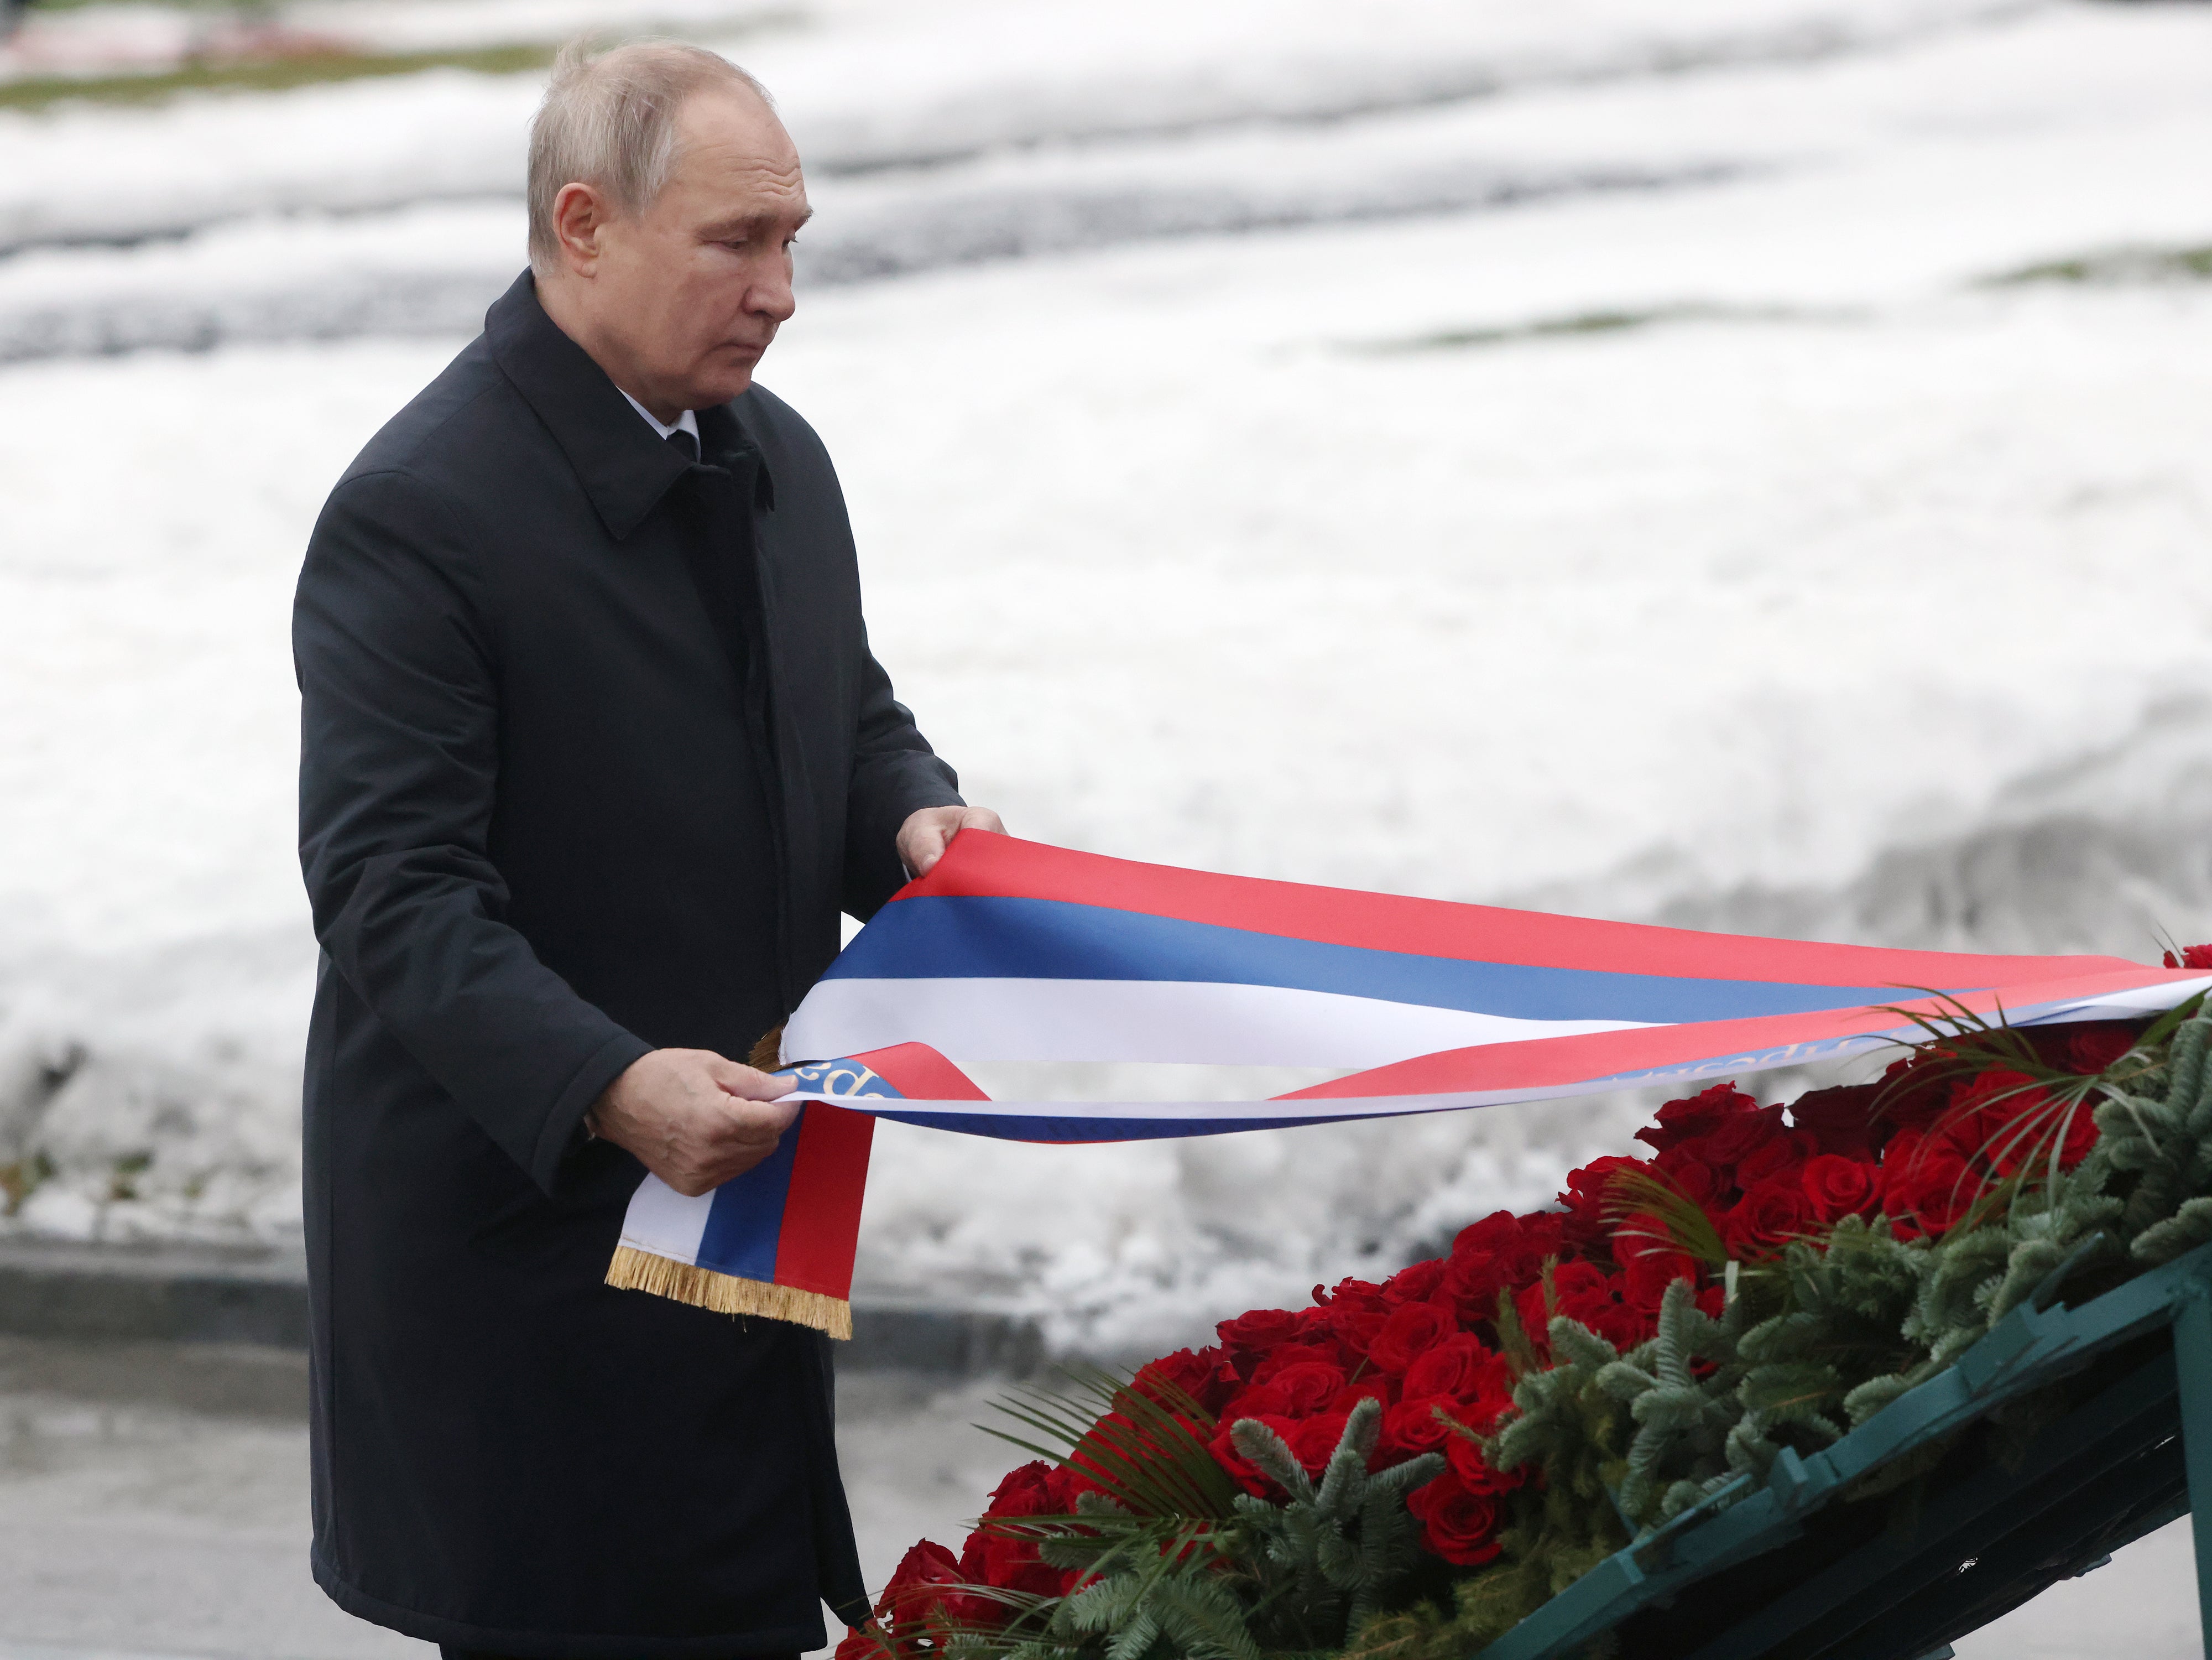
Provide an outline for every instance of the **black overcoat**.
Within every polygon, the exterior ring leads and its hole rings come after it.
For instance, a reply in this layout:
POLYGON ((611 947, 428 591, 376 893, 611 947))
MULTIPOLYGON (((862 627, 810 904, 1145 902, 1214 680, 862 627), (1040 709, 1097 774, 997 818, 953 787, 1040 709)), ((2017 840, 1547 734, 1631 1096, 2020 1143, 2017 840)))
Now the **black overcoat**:
POLYGON ((321 955, 305 1072, 306 1201, 313 1319, 313 1573, 349 1611, 434 1643, 550 1660, 653 1660, 799 1651, 824 1641, 821 1602, 853 1618, 863 1595, 834 1452, 827 1340, 793 1324, 731 1318, 602 1283, 640 1164, 580 1128, 586 1108, 628 1064, 653 1047, 705 1047, 741 1059, 836 954, 840 909, 866 917, 902 880, 893 838, 907 813, 960 799, 867 648, 850 528, 830 458, 807 423, 763 389, 701 414, 702 463, 672 451, 540 307, 527 274, 488 313, 486 331, 373 440, 335 489, 312 535, 295 600, 295 656, 302 697, 301 855, 321 955))

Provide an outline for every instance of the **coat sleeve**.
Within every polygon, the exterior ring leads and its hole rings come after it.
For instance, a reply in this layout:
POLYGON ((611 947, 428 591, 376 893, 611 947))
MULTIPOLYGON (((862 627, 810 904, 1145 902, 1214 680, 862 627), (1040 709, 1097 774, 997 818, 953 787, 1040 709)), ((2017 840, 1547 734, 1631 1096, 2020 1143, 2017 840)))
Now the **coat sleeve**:
POLYGON ((451 508, 426 483, 399 472, 380 472, 343 482, 311 537, 295 602, 293 644, 301 697, 301 854, 317 936, 331 963, 386 1030, 541 1188, 551 1193, 585 1110, 611 1081, 650 1047, 576 994, 502 918, 508 892, 488 852, 497 768, 498 716, 494 654, 480 606, 471 604, 469 538, 451 508))
POLYGON ((896 835, 908 816, 923 807, 963 805, 954 769, 934 753, 920 732, 909 710, 894 698, 890 678, 868 649, 862 631, 854 758, 847 806, 843 909, 863 921, 873 915, 906 880, 896 848, 896 835))

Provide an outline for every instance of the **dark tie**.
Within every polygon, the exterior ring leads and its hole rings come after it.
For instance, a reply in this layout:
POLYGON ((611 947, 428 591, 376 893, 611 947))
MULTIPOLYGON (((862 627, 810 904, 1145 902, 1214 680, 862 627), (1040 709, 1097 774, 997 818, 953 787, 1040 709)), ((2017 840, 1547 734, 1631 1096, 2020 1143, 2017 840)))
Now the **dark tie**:
POLYGON ((698 441, 695 435, 686 430, 678 429, 667 435, 666 442, 687 464, 696 463, 699 459, 698 441))

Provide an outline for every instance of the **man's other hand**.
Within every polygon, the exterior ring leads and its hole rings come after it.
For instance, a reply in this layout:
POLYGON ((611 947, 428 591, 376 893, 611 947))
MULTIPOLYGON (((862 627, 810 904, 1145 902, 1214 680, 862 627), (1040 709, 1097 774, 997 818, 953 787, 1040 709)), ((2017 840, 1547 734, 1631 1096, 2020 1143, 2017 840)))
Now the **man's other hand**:
POLYGON ((781 1134, 791 1126, 801 1104, 784 1100, 796 1085, 705 1050, 665 1049, 652 1051, 631 1064, 596 1100, 586 1118, 594 1134, 628 1150, 672 1189, 686 1196, 698 1196, 752 1168, 775 1151, 781 1134))
POLYGON ((963 829, 974 828, 1004 835, 1006 830, 998 814, 987 808, 950 806, 917 810, 906 819, 896 836, 896 850, 909 877, 918 878, 927 874, 945 851, 954 836, 963 829))

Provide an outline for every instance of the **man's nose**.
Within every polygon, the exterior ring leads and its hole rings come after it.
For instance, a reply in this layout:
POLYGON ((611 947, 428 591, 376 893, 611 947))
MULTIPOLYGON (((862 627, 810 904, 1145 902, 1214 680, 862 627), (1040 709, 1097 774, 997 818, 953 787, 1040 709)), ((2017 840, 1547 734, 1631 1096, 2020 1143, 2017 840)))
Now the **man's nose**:
POLYGON ((790 265, 786 259, 757 276, 746 297, 746 309, 754 314, 763 316, 778 325, 788 319, 796 310, 790 265))

